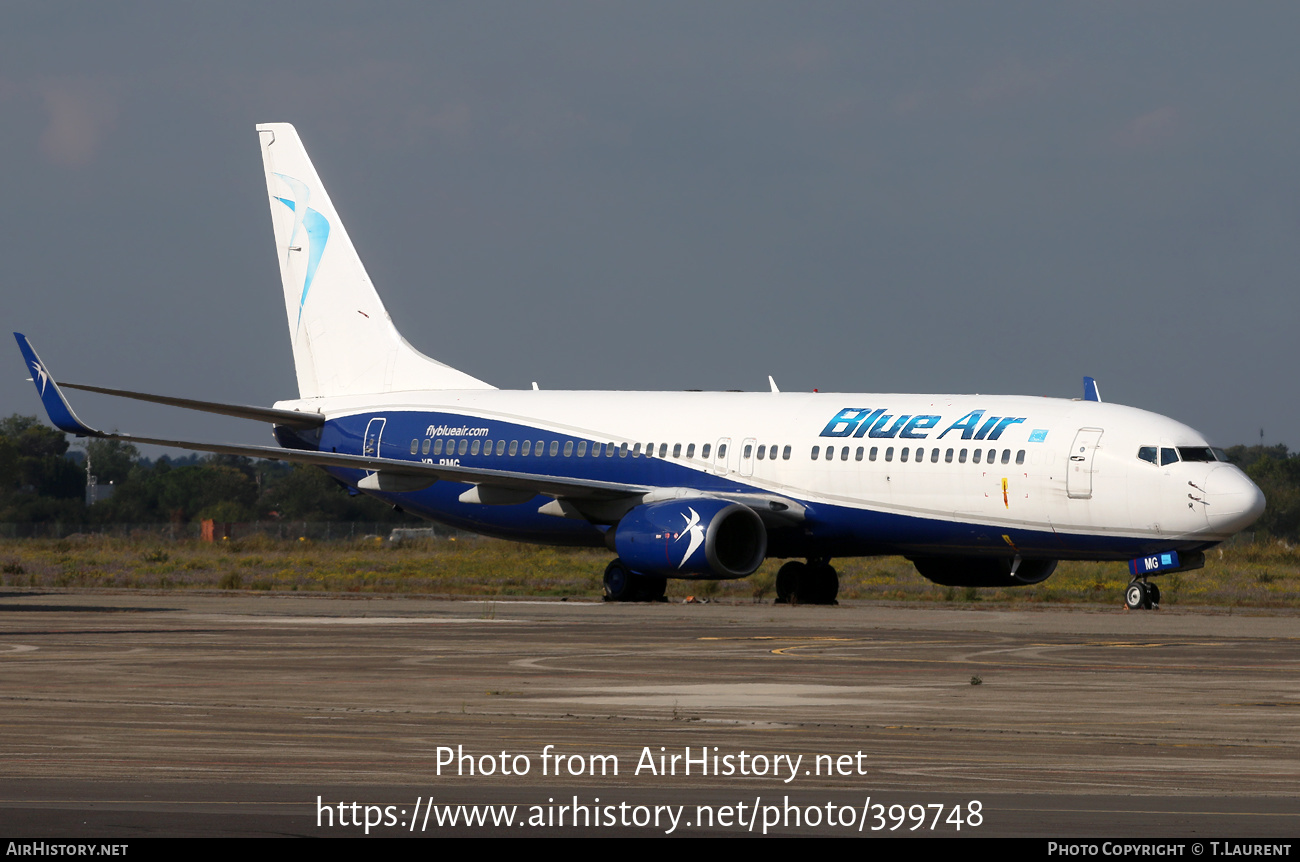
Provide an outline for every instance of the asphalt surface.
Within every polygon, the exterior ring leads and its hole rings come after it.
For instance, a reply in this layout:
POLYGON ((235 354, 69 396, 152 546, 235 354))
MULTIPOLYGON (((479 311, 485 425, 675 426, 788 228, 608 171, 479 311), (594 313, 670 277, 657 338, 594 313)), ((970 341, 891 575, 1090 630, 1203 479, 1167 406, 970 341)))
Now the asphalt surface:
POLYGON ((0 594, 0 828, 3 839, 125 839, 155 836, 398 835, 916 835, 1208 841, 1300 836, 1300 617, 1293 612, 1179 610, 1132 613, 1116 607, 930 607, 849 602, 828 608, 744 604, 658 605, 259 594, 7 591, 0 594))

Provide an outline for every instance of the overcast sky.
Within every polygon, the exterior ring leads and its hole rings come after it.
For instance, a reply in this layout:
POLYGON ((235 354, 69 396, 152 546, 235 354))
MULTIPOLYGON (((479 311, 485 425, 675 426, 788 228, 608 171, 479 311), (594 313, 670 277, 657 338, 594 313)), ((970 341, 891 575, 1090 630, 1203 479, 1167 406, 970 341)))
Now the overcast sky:
MULTIPOLYGON (((1300 297, 1300 3, 1276 3, 329 3, 7 3, 0 15, 0 295, 8 328, 27 333, 57 378, 197 398, 263 404, 297 396, 255 123, 294 123, 398 327, 423 352, 506 389, 764 389, 768 373, 786 390, 1080 395, 1083 374, 1097 376, 1103 398, 1173 416, 1220 442, 1300 442, 1300 297)), ((87 422, 121 430, 269 444, 268 428, 77 393, 73 403, 87 422)), ((15 346, 0 377, 0 414, 41 409, 15 346)))

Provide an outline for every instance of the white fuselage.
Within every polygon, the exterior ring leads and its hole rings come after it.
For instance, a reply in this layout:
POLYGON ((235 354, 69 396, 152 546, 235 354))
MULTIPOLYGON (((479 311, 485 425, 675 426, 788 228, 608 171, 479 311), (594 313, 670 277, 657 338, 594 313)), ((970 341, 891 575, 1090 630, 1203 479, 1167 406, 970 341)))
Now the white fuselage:
MULTIPOLYGON (((381 456, 696 491, 763 492, 807 505, 810 523, 827 537, 905 552, 944 553, 942 537, 969 525, 989 536, 1005 530, 1032 533, 1035 554, 1051 551, 1059 557, 1118 558, 1141 548, 1204 546, 1223 540, 1259 516, 1263 497, 1238 468, 1218 460, 1179 460, 1163 465, 1139 458, 1140 450, 1208 450, 1204 437, 1187 426, 1156 414, 1109 403, 1015 396, 805 393, 601 392, 459 390, 285 401, 279 407, 317 410, 329 417, 325 437, 361 450, 366 427, 377 417, 384 418, 378 452, 381 456), (880 536, 883 522, 852 513, 897 516, 880 536), (528 456, 515 443, 531 442, 528 456)), ((439 507, 407 499, 404 506, 429 517, 453 522, 472 513, 467 503, 448 507, 445 494, 439 507)), ((978 550, 1009 552, 1019 547, 1015 534, 1006 534, 1003 546, 957 541, 951 552, 978 550)), ((501 513, 494 513, 495 532, 509 532, 501 513)))

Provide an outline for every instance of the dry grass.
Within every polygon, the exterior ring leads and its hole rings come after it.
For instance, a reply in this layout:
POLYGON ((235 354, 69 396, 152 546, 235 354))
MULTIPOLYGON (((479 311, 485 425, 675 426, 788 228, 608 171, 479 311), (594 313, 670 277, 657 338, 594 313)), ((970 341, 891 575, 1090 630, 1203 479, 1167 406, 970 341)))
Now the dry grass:
MULTIPOLYGON (((257 535, 243 539, 214 543, 95 537, 54 540, 0 540, 0 585, 15 587, 208 589, 500 596, 599 597, 602 573, 612 554, 604 550, 539 547, 488 539, 419 540, 395 547, 376 539, 331 542, 287 541, 257 535)), ((941 587, 924 580, 905 559, 893 558, 837 559, 841 598, 928 602, 1045 603, 1119 604, 1128 575, 1123 563, 1062 563, 1048 581, 1032 587, 972 589, 941 587)), ((1158 578, 1165 606, 1300 607, 1300 552, 1285 543, 1235 544, 1208 552, 1206 568, 1158 578)), ((694 595, 733 601, 772 600, 779 561, 772 560, 749 579, 733 581, 669 581, 670 599, 694 595)))

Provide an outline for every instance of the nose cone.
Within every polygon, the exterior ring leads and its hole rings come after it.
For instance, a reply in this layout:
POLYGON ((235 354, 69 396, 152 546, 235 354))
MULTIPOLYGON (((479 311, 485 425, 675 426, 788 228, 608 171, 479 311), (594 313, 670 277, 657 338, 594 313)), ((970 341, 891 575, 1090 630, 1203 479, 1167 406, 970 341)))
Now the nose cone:
POLYGON ((1241 470, 1232 466, 1221 466, 1214 469, 1206 479, 1207 514, 1211 528, 1216 532, 1228 536, 1249 527, 1264 513, 1266 503, 1263 493, 1241 470))

